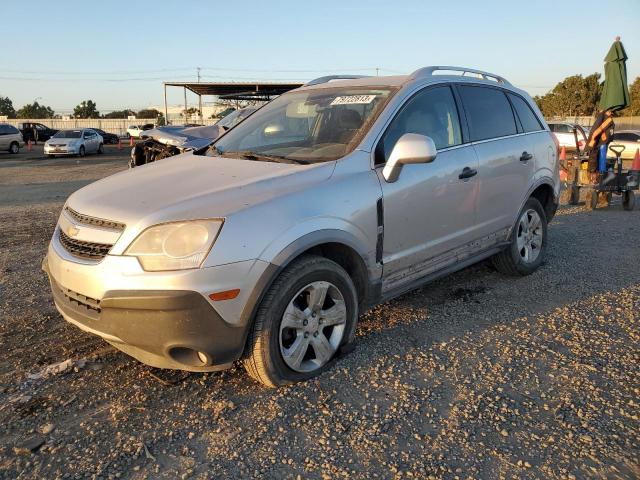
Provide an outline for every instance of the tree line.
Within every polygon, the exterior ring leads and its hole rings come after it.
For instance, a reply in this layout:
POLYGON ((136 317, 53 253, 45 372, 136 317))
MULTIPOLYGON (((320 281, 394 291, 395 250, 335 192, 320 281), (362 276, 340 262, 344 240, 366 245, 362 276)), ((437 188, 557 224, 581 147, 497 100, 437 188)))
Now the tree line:
MULTIPOLYGON (((114 111, 101 115, 97 108, 96 103, 91 100, 86 100, 75 106, 72 116, 73 118, 84 119, 125 119, 129 116, 135 116, 138 118, 154 118, 163 117, 162 113, 156 109, 143 109, 137 112, 131 109, 126 109, 118 111, 114 111)), ((60 115, 56 115, 54 111, 51 107, 39 104, 36 100, 32 104, 27 104, 17 110, 14 108, 13 103, 9 97, 4 97, 0 96, 0 115, 5 115, 9 118, 32 118, 43 119, 60 118, 60 115)))
MULTIPOLYGON (((544 95, 533 97, 546 119, 558 116, 592 116, 598 112, 598 105, 602 91, 601 75, 597 72, 586 76, 580 75, 570 76, 561 81, 550 91, 544 95)), ((137 112, 130 109, 115 111, 100 115, 96 103, 91 100, 87 100, 82 102, 74 108, 73 117, 83 119, 99 118, 112 119, 126 119, 129 115, 134 115, 139 118, 159 118, 159 123, 164 123, 163 113, 155 109, 144 109, 137 112)), ((17 110, 14 109, 12 101, 7 97, 0 96, 0 115, 5 115, 9 118, 59 118, 49 106, 41 105, 36 101, 17 110)), ((640 115, 640 76, 629 86, 631 105, 620 112, 620 116, 633 116, 640 115)), ((187 117, 197 113, 196 109, 192 108, 182 113, 187 117)))
MULTIPOLYGON (((593 116, 599 111, 599 103, 602 92, 603 85, 600 80, 601 76, 598 72, 587 76, 577 75, 570 76, 561 81, 550 91, 544 95, 533 97, 546 119, 556 116, 593 116)), ((630 106, 619 112, 619 116, 631 116, 640 115, 640 77, 637 77, 629 87, 630 95, 630 106)))

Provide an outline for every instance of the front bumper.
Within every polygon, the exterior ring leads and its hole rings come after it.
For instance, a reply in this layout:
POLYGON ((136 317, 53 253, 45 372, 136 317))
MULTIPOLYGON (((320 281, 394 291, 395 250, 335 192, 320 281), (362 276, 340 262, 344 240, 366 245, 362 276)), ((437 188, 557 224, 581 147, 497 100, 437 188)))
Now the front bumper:
POLYGON ((269 264, 261 261, 240 262, 216 267, 176 272, 143 272, 135 258, 107 255, 101 262, 81 263, 71 260, 54 235, 48 253, 43 262, 43 270, 48 274, 56 307, 65 319, 83 330, 100 336, 117 348, 146 364, 156 367, 196 371, 212 371, 226 368, 243 354, 249 320, 243 314, 253 299, 251 292, 269 264), (209 301, 207 294, 227 290, 240 287, 241 293, 236 299, 216 302, 209 301))
POLYGON ((68 145, 61 147, 52 147, 46 144, 45 143, 44 153, 48 155, 75 155, 79 153, 79 147, 69 146, 68 145))

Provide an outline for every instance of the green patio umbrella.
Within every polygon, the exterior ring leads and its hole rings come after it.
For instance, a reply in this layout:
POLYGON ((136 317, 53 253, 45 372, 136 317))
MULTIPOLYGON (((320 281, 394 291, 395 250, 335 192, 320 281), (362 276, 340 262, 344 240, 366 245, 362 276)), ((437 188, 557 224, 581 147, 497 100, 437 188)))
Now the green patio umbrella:
POLYGON ((623 109, 629 105, 629 93, 627 81, 626 62, 627 56, 619 37, 616 38, 604 60, 605 62, 605 80, 599 106, 601 110, 609 110, 613 111, 623 109))

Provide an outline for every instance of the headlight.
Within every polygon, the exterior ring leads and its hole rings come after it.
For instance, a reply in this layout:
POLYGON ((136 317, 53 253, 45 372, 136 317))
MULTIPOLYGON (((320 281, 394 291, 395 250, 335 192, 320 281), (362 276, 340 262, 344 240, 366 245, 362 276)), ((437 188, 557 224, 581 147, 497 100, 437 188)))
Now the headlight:
POLYGON ((143 231, 132 243, 123 254, 136 257, 145 271, 160 271, 199 268, 212 246, 222 226, 222 220, 199 220, 164 224, 150 227, 143 231))

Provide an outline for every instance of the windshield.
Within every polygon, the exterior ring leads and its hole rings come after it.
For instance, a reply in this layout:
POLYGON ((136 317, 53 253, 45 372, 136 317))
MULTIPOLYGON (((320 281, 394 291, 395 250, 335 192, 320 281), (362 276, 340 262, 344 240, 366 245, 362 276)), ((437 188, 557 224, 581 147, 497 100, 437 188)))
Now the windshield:
POLYGON ((216 125, 230 129, 242 120, 248 116, 256 110, 256 108, 248 107, 233 112, 216 122, 216 125))
POLYGON ((53 138, 81 138, 81 130, 61 130, 54 135, 53 138))
POLYGON ((212 146, 207 155, 239 156, 252 159, 278 161, 279 159, 303 163, 311 163, 335 160, 352 151, 357 145, 393 93, 390 88, 336 87, 288 93, 277 98, 237 125, 212 146))

